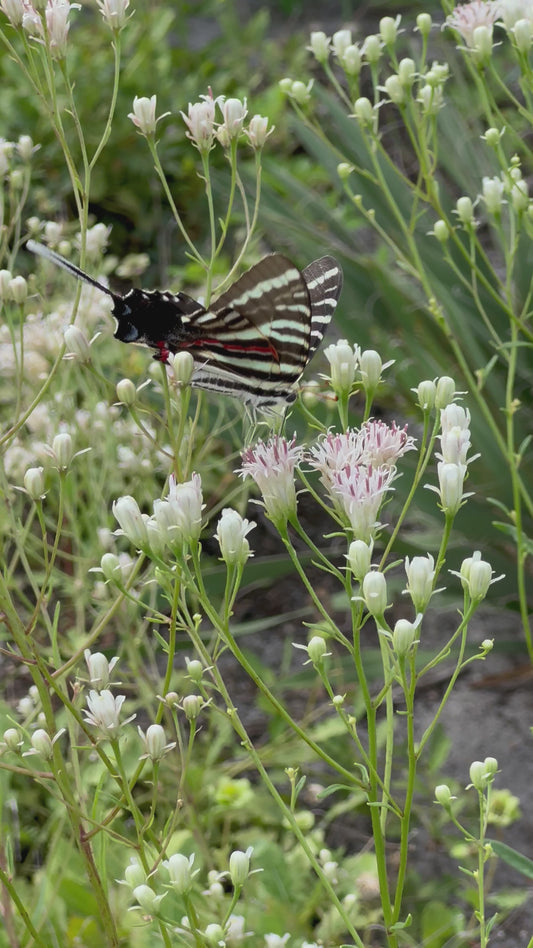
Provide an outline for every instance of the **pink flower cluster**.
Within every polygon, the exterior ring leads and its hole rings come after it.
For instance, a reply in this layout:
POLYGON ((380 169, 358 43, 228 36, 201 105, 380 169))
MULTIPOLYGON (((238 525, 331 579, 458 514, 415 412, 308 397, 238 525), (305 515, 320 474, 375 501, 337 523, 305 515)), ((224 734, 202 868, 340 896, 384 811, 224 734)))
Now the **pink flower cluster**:
POLYGON ((286 523, 296 512, 295 467, 304 458, 320 475, 320 479, 334 505, 335 511, 352 529, 356 538, 368 541, 372 538, 378 526, 377 516, 385 495, 396 475, 396 462, 404 454, 415 447, 413 438, 407 435, 406 429, 379 421, 369 421, 360 430, 350 429, 341 434, 327 433, 304 455, 303 449, 297 446, 294 437, 290 442, 280 436, 273 436, 267 443, 261 442, 243 452, 241 475, 252 477, 259 488, 267 514, 276 523, 286 523))
POLYGON ((374 420, 366 423, 359 430, 351 429, 341 434, 326 433, 308 452, 307 459, 311 466, 321 474, 320 479, 331 499, 338 514, 349 522, 356 538, 367 542, 372 539, 379 524, 377 519, 379 510, 396 474, 396 462, 404 454, 415 447, 413 438, 407 435, 406 427, 400 429, 395 423, 389 424, 374 420))

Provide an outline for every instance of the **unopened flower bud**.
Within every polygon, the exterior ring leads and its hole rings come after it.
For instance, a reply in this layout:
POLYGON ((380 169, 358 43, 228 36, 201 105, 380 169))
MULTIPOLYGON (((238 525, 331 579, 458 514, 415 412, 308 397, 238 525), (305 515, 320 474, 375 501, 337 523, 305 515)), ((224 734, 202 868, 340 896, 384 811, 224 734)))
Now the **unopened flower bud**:
POLYGON ((331 42, 332 47, 335 54, 339 59, 341 59, 345 51, 352 43, 352 36, 351 31, 347 29, 337 31, 333 34, 331 42))
POLYGON ((157 914, 160 902, 164 898, 166 893, 158 896, 151 887, 146 884, 142 884, 135 887, 133 891, 133 895, 142 910, 147 914, 152 915, 157 914))
POLYGON ((529 52, 532 44, 533 36, 533 24, 530 19, 523 18, 517 21, 514 25, 512 32, 516 46, 520 53, 527 55, 529 52))
POLYGON ((20 157, 23 162, 28 162, 31 160, 33 152, 33 139, 28 135, 20 135, 17 144, 17 150, 20 157))
POLYGON ((20 305, 24 303, 28 294, 28 289, 27 282, 23 276, 17 276, 12 278, 9 284, 9 295, 14 302, 20 305))
POLYGON ((408 556, 405 560, 405 570, 408 582, 407 589, 417 613, 423 613, 431 597, 433 589, 433 584, 435 576, 434 565, 434 558, 429 554, 426 556, 414 556, 410 562, 408 556))
POLYGON ((187 857, 180 853, 176 853, 167 860, 163 861, 163 865, 168 871, 172 888, 180 895, 186 894, 191 888, 196 874, 198 870, 193 871, 194 855, 187 857))
POLYGON ((311 637, 307 646, 307 651, 310 659, 314 666, 321 665, 324 659, 328 655, 326 641, 322 636, 316 635, 311 637))
POLYGON ((19 731, 15 728, 8 728, 3 732, 2 739, 8 749, 13 751, 18 752, 23 743, 19 731))
POLYGON ((438 803, 447 809, 450 805, 453 798, 450 789, 448 785, 442 784, 444 785, 438 785, 435 789, 435 798, 438 803))
POLYGON ((435 405, 436 393, 436 385, 434 381, 430 380, 425 380, 420 382, 417 388, 417 400, 419 405, 423 411, 431 411, 435 405))
POLYGON ((398 29, 398 20, 389 16, 383 16, 379 22, 379 34, 382 41, 385 45, 394 45, 397 37, 398 29))
POLYGON ((470 781, 476 790, 483 791, 493 779, 498 771, 498 763, 496 759, 492 757, 488 757, 483 761, 473 761, 469 770, 470 781))
POLYGON ((466 196, 461 196, 456 203, 456 212, 461 223, 462 223, 466 226, 471 225, 474 221, 474 214, 472 200, 466 196))
POLYGON ((44 489, 44 471, 43 467, 35 467, 27 470, 24 476, 24 487, 30 497, 34 501, 39 501, 45 496, 44 489))
POLYGON ((376 618, 382 617, 387 606, 387 589, 386 580, 384 574, 375 570, 370 570, 363 579, 362 588, 362 593, 365 604, 370 614, 376 618))
POLYGON ((202 663, 198 660, 192 660, 186 659, 187 673, 189 677, 194 683, 198 684, 202 681, 204 669, 202 663))
POLYGON ((51 738, 44 729, 38 729, 31 735, 31 744, 33 749, 41 756, 45 759, 51 759, 53 752, 53 746, 51 738))
POLYGON ((242 567, 250 555, 250 547, 246 536, 257 524, 242 518, 238 512, 230 508, 223 508, 215 535, 219 543, 222 558, 228 567, 242 567))
POLYGON ((489 147, 495 148, 499 145, 501 138, 502 132, 498 129, 494 127, 490 127, 484 134, 483 138, 489 147))
POLYGON ((107 552, 103 554, 100 563, 100 567, 106 580, 113 583, 120 582, 122 578, 121 567, 119 558, 113 553, 107 552))
POLYGON ((231 853, 229 860, 229 867, 230 877, 234 888, 240 888, 246 881, 250 872, 250 858, 253 851, 251 847, 244 852, 238 850, 231 853))
POLYGON ((363 46, 363 53, 366 60, 369 64, 377 64, 381 56, 381 42, 379 36, 375 35, 370 35, 366 37, 363 46))
POLYGON ((203 934, 206 944, 209 948, 216 948, 221 945, 227 944, 226 940, 226 933, 223 927, 217 923, 209 923, 206 927, 203 934))
POLYGON ((400 82, 404 88, 409 89, 411 88, 416 77, 416 65, 413 59, 409 58, 402 58, 398 65, 398 77, 400 82))
POLYGON ((404 619, 399 619, 395 624, 393 632, 392 642, 394 650, 399 657, 405 656, 409 651, 416 640, 417 630, 417 625, 404 619))
POLYGON ((369 99, 365 97, 359 97, 354 104, 354 116, 362 126, 367 127, 373 126, 374 120, 374 110, 369 99))
POLYGON ((355 77, 359 76, 363 64, 362 49, 356 44, 350 44, 344 51, 339 60, 340 64, 347 75, 355 77))
POLYGON ((433 230, 433 234, 440 243, 445 243, 449 239, 450 235, 450 230, 447 223, 441 219, 435 222, 433 230))
POLYGON ((347 558, 349 566, 356 579, 361 582, 370 570, 373 547, 373 543, 367 543, 362 540, 354 540, 350 545, 347 558))
POLYGON ((157 121, 156 116, 156 95, 152 95, 150 98, 146 97, 134 97, 133 106, 133 112, 128 114, 128 116, 143 135, 150 136, 155 134, 157 121))
POLYGON ((183 698, 182 703, 183 710, 188 720, 195 721, 204 706, 204 699, 199 695, 188 695, 183 698))
POLYGON ((117 397, 121 403, 129 407, 133 406, 136 402, 137 398, 137 391, 135 385, 131 379, 124 378, 119 381, 116 386, 116 391, 117 397))
POLYGON ((268 117, 256 114, 251 118, 245 133, 252 148, 259 149, 265 145, 266 140, 274 129, 274 125, 268 128, 268 117))
POLYGON ((491 57, 493 46, 493 30, 492 25, 482 24, 473 29, 471 47, 475 55, 476 61, 481 64, 486 63, 491 57))
MULTIPOLYGON (((102 652, 91 653, 89 649, 85 649, 84 654, 85 661, 88 669, 90 687, 98 691, 108 688, 110 677, 112 670, 118 661, 117 655, 109 661, 102 652)), ((105 554, 105 556, 113 556, 113 554, 105 554)), ((118 562, 118 557, 113 557, 118 562)))
POLYGON ((425 36, 429 35, 432 25, 432 16, 428 13, 421 13, 417 15, 416 24, 417 28, 422 35, 425 36))
POLYGON ((474 602, 481 601, 487 594, 490 585, 492 581, 493 570, 489 563, 481 559, 481 554, 477 551, 473 556, 465 559, 462 563, 460 569, 460 575, 463 588, 467 589, 470 596, 474 602))
POLYGON ((454 516, 462 505, 463 497, 463 485, 466 466, 453 463, 449 463, 439 462, 438 467, 439 489, 441 504, 443 511, 450 516, 454 516))
POLYGON ((394 74, 390 76, 385 80, 384 89, 390 100, 393 104, 400 105, 404 104, 407 99, 406 91, 398 76, 394 74))
POLYGON ((13 278, 11 271, 3 268, 0 272, 0 299, 6 300, 11 297, 10 290, 10 284, 13 278))
POLYGON ((139 549, 148 548, 148 536, 145 518, 141 513, 138 505, 134 498, 128 495, 119 498, 113 503, 112 508, 113 514, 117 520, 125 536, 139 549))
POLYGON ((133 889, 138 886, 145 883, 146 879, 146 873, 144 869, 137 858, 131 857, 129 865, 125 869, 124 874, 126 883, 133 889))
POLYGON ((342 180, 346 179, 352 174, 354 170, 354 166, 347 162, 342 162, 337 165, 337 173, 342 180))
POLYGON ((72 438, 70 434, 66 432, 62 432, 54 437, 51 448, 51 452, 56 462, 58 470, 63 471, 67 469, 73 457, 74 452, 73 449, 72 438))
POLYGON ((172 359, 172 368, 175 379, 180 385, 185 386, 189 385, 194 371, 194 361, 190 352, 182 351, 175 354, 172 359))
POLYGON ((452 401, 455 395, 456 390, 454 381, 451 377, 441 376, 437 381, 436 385, 435 402, 436 409, 442 409, 447 407, 452 401))
POLYGON ((504 201, 504 183, 498 176, 490 177, 484 176, 482 179, 482 196, 488 213, 498 216, 501 212, 504 201))
POLYGON ((64 333, 64 336, 67 352, 78 357, 81 362, 90 362, 90 350, 89 343, 85 334, 80 328, 74 325, 69 325, 64 333))
POLYGON ((323 31, 315 31, 310 33, 310 49, 318 62, 322 63, 326 62, 329 56, 330 44, 329 38, 323 31))
POLYGON ((354 382, 360 354, 359 347, 350 345, 346 340, 340 340, 336 344, 332 344, 325 349, 324 353, 330 365, 330 383, 335 393, 342 398, 346 398, 351 392, 354 382))
POLYGON ((152 724, 148 728, 145 735, 139 726, 138 731, 144 744, 146 756, 150 758, 153 762, 159 761, 164 755, 167 749, 166 739, 164 730, 162 726, 158 724, 152 724))
POLYGON ((362 352, 359 361, 359 368, 363 384, 365 391, 371 395, 374 393, 379 383, 383 366, 381 357, 377 351, 369 349, 362 352))

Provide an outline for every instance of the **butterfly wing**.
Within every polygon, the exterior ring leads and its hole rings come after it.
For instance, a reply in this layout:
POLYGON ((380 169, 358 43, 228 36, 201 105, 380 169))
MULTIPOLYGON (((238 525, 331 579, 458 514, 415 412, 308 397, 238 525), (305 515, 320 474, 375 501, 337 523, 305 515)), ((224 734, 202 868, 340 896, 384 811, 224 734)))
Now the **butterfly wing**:
POLYGON ((335 310, 342 288, 343 276, 341 267, 333 257, 325 256, 314 261, 301 272, 306 284, 311 302, 311 335, 308 359, 311 359, 322 340, 335 310))
POLYGON ((189 327, 193 325, 198 338, 188 346, 197 365, 192 382, 200 387, 227 392, 262 408, 281 400, 294 400, 292 389, 307 364, 311 341, 311 302, 305 279, 300 271, 282 255, 272 254, 255 265, 214 302, 209 310, 192 317, 189 327))

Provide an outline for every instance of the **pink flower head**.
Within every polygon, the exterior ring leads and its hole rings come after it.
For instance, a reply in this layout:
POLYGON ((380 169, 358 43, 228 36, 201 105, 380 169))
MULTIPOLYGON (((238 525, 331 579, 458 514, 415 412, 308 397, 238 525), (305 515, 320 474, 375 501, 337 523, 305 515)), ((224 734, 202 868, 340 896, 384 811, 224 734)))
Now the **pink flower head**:
POLYGON ((362 452, 365 462, 376 467, 384 466, 391 467, 395 465, 399 458, 408 451, 415 449, 414 438, 407 435, 407 425, 402 428, 398 427, 394 421, 390 426, 383 421, 373 420, 365 423, 362 427, 360 433, 362 452))
POLYGON ((395 475, 395 468, 385 466, 374 468, 361 465, 352 469, 348 468, 336 474, 334 480, 333 491, 337 496, 342 510, 348 519, 355 538, 369 543, 374 536, 379 523, 377 517, 386 492, 391 489, 391 483, 395 475))
POLYGON ((499 0, 471 0, 471 2, 458 5, 446 19, 445 26, 455 29, 460 33, 468 48, 474 48, 476 44, 474 33, 477 28, 481 26, 487 27, 491 30, 493 25, 501 14, 499 0))
POLYGON ((307 459, 312 468, 320 472, 322 483, 330 493, 334 486, 336 474, 346 469, 355 467, 363 463, 362 446, 359 432, 355 429, 348 429, 347 431, 339 434, 329 432, 321 437, 318 443, 310 448, 307 459))
POLYGON ((296 445, 296 437, 290 441, 276 434, 267 443, 260 441, 253 447, 247 448, 242 454, 242 467, 239 472, 243 477, 250 476, 254 479, 261 493, 264 506, 269 517, 276 523, 285 523, 296 511, 296 492, 294 478, 295 468, 302 456, 302 448, 296 445))

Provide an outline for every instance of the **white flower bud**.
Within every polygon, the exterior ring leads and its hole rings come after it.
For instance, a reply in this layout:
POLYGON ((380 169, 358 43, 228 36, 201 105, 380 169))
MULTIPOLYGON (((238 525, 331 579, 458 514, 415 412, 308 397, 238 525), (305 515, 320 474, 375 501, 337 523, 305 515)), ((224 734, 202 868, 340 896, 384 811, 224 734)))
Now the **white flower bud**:
POLYGON ((428 13, 421 13, 417 15, 416 22, 416 26, 420 33, 424 36, 428 35, 431 29, 432 25, 432 16, 428 13))
POLYGON ((175 744, 171 745, 166 743, 166 739, 164 730, 162 726, 158 724, 152 724, 148 728, 145 735, 139 726, 138 731, 144 744, 145 752, 144 756, 148 757, 154 762, 159 761, 171 747, 175 746, 175 744))
POLYGON ((365 97, 359 97, 354 104, 354 116, 363 127, 372 127, 374 123, 374 109, 369 99, 365 97))
POLYGON ((117 397, 122 404, 131 407, 136 403, 137 397, 137 391, 135 386, 131 379, 125 378, 119 381, 116 386, 116 391, 117 397))
POLYGON ((45 496, 44 487, 44 471, 43 467, 34 467, 27 470, 24 476, 24 487, 30 497, 34 501, 39 501, 45 496))
POLYGON ((309 83, 305 84, 302 81, 296 80, 292 82, 290 93, 290 97, 294 99, 300 105, 306 104, 310 99, 310 94, 313 83, 312 79, 309 83))
POLYGON ((204 930, 204 936, 207 946, 213 946, 213 948, 217 948, 217 946, 224 945, 227 943, 225 939, 226 937, 226 933, 221 925, 217 923, 209 923, 204 930))
POLYGON ((194 683, 198 684, 202 681, 204 669, 202 663, 198 660, 190 660, 186 658, 187 673, 189 677, 194 683))
POLYGON ((472 42, 471 46, 476 60, 479 64, 485 63, 490 59, 493 47, 493 30, 492 25, 483 24, 474 28, 472 35, 472 42))
POLYGON ((27 282, 23 276, 17 276, 12 278, 9 284, 9 295, 14 302, 20 305, 26 301, 28 293, 28 289, 27 282))
POLYGON ((150 915, 158 914, 157 913, 160 903, 167 893, 158 896, 151 887, 146 884, 137 885, 133 890, 133 895, 143 912, 150 915))
POLYGON ((64 332, 64 336, 67 352, 78 357, 81 362, 90 362, 90 350, 89 343, 85 334, 80 328, 74 325, 70 325, 64 332))
POLYGON ((405 570, 407 577, 408 583, 406 591, 410 596, 417 613, 423 613, 431 597, 433 589, 433 584, 435 576, 434 565, 434 558, 429 554, 426 556, 414 556, 411 561, 406 556, 405 563, 405 570))
POLYGON ((229 861, 229 871, 231 880, 234 888, 241 888, 248 878, 250 871, 250 860, 253 850, 250 846, 246 852, 238 851, 233 851, 230 856, 229 861))
POLYGON ((20 27, 22 25, 23 19, 26 9, 23 0, 2 0, 1 7, 2 11, 7 17, 12 26, 16 28, 20 27))
POLYGON ((120 527, 124 534, 137 549, 146 549, 148 546, 148 536, 146 524, 146 516, 141 514, 139 507, 136 501, 133 497, 127 495, 119 498, 112 504, 112 512, 118 522, 120 527))
POLYGON ((384 89, 390 100, 393 104, 400 105, 404 104, 407 99, 406 91, 404 86, 401 82, 398 75, 395 74, 390 76, 385 80, 384 89))
POLYGON ((162 863, 169 873, 171 886, 179 895, 183 895, 191 890, 195 876, 199 870, 193 870, 194 854, 189 857, 176 853, 162 863))
POLYGON ((227 566, 237 567, 243 566, 250 555, 250 548, 246 535, 257 525, 242 518, 238 512, 230 508, 223 508, 215 535, 220 545, 221 556, 227 566))
POLYGON ((483 176, 482 181, 482 196, 488 213, 496 216, 500 214, 504 200, 504 183, 498 176, 492 177, 483 176))
POLYGON ((344 398, 351 393, 360 356, 360 350, 358 346, 352 346, 345 340, 340 341, 325 348, 324 353, 330 365, 330 384, 334 391, 339 397, 344 398))
MULTIPOLYGON (((118 656, 113 657, 110 662, 102 652, 91 653, 89 649, 85 649, 84 654, 85 661, 89 672, 89 680, 91 687, 97 691, 100 691, 108 687, 111 672, 118 661, 118 656)), ((107 556, 112 556, 112 554, 104 554, 107 556)), ((118 562, 118 558, 114 557, 118 562)))
POLYGON ((436 384, 435 405, 437 409, 444 409, 451 403, 455 395, 455 382, 451 377, 443 376, 438 379, 436 384))
POLYGON ((255 149, 259 149, 263 147, 268 137, 274 129, 273 125, 269 130, 268 125, 269 120, 268 117, 255 114, 251 118, 245 133, 248 138, 250 145, 255 149))
POLYGON ((493 571, 489 563, 481 559, 480 551, 476 551, 472 556, 463 560, 460 569, 460 575, 463 588, 467 589, 470 596, 474 602, 481 601, 487 594, 490 585, 492 581, 493 571))
POLYGON ((366 36, 363 46, 363 54, 366 60, 370 64, 377 64, 381 56, 381 42, 379 36, 373 35, 366 36))
POLYGON ((351 31, 347 29, 336 31, 332 37, 331 44, 334 52, 338 59, 342 58, 343 54, 348 47, 352 45, 352 36, 351 31))
POLYGON ((513 182, 510 192, 511 202, 514 210, 518 213, 526 211, 529 206, 529 198, 528 183, 523 179, 521 178, 513 182))
POLYGON ((319 63, 325 63, 329 57, 330 43, 329 37, 323 31, 316 31, 310 33, 310 44, 309 48, 319 63))
POLYGON ((413 59, 409 58, 402 58, 398 65, 398 77, 400 82, 404 88, 409 89, 412 87, 416 77, 416 65, 413 59))
POLYGON ((316 635, 311 637, 307 646, 307 651, 310 659, 314 666, 320 665, 325 657, 328 655, 326 641, 322 636, 316 635))
POLYGON ((342 180, 346 179, 352 174, 354 170, 354 166, 346 162, 342 162, 337 165, 337 173, 342 180))
POLYGON ((137 858, 131 856, 130 862, 126 868, 124 874, 126 883, 133 889, 138 886, 145 883, 146 879, 146 872, 137 858))
POLYGON ((447 515, 455 515, 462 505, 463 497, 463 485, 466 466, 452 463, 439 462, 438 467, 439 491, 442 509, 447 515))
POLYGON ((52 442, 51 453, 56 462, 58 470, 63 471, 67 469, 73 457, 74 453, 71 434, 64 432, 55 436, 52 442))
POLYGON ((450 235, 450 230, 447 223, 444 220, 440 219, 435 222, 433 230, 433 234, 440 243, 445 243, 449 239, 450 235))
POLYGON ((520 53, 527 55, 529 52, 532 44, 533 36, 533 22, 529 19, 519 19, 514 25, 512 32, 516 46, 520 53))
POLYGON ((21 160, 26 163, 30 161, 32 157, 34 148, 32 138, 28 135, 20 135, 16 147, 21 160))
POLYGON ((417 394, 417 400, 420 407, 423 411, 431 411, 435 405, 436 391, 436 385, 434 381, 430 380, 423 380, 418 386, 416 390, 417 394))
POLYGON ((15 728, 8 728, 3 733, 2 740, 8 749, 13 751, 18 752, 23 743, 19 731, 15 728))
POLYGON ((373 548, 373 544, 364 542, 363 540, 354 540, 350 545, 347 558, 349 566, 356 579, 361 582, 370 570, 373 548))
POLYGON ((120 561, 118 556, 110 552, 103 553, 100 563, 100 567, 107 582, 116 583, 120 583, 122 579, 122 574, 120 561))
POLYGON ((470 780, 473 787, 479 791, 484 791, 491 782, 498 771, 498 763, 496 759, 492 757, 488 757, 483 761, 475 761, 470 765, 469 772, 470 780))
POLYGON ((362 66, 362 52, 360 47, 356 44, 352 44, 347 47, 339 58, 340 65, 341 65, 347 75, 356 77, 360 74, 362 66))
POLYGON ((51 759, 53 754, 53 746, 51 738, 44 729, 38 729, 31 735, 31 744, 33 749, 41 756, 45 759, 51 759))
POLYGON ((503 132, 503 130, 500 130, 494 127, 490 127, 485 133, 482 137, 489 147, 496 148, 500 143, 503 132))
POLYGON ((133 112, 128 114, 128 116, 143 135, 150 136, 155 134, 157 121, 156 116, 156 105, 157 99, 155 94, 150 97, 134 97, 133 106, 133 112))
POLYGON ((183 698, 182 703, 182 707, 188 720, 193 722, 197 718, 204 706, 204 699, 199 695, 188 695, 183 698))
POLYGON ((395 624, 393 632, 392 642, 394 650, 399 657, 405 656, 409 651, 415 642, 417 633, 417 625, 404 619, 399 619, 395 624))
POLYGON ((449 807, 453 798, 450 789, 448 785, 442 784, 444 785, 438 785, 435 789, 435 798, 437 802, 445 808, 449 807))
POLYGON ((5 300, 11 297, 10 290, 10 284, 13 278, 11 271, 3 268, 0 272, 0 299, 5 300))
POLYGON ((459 219, 465 226, 472 225, 474 222, 474 214, 472 200, 466 196, 461 196, 456 203, 456 212, 459 219))
POLYGON ((181 386, 188 386, 193 376, 194 368, 194 361, 190 352, 182 351, 173 355, 171 362, 173 373, 176 380, 181 386))
POLYGON ((365 604, 370 614, 376 618, 382 617, 387 606, 387 589, 386 580, 384 574, 375 570, 370 570, 363 579, 362 588, 362 593, 365 604))
POLYGON ((395 18, 388 16, 383 16, 379 22, 379 34, 382 41, 385 45, 394 45, 397 37, 399 21, 399 18, 395 18))
POLYGON ((97 0, 97 4, 105 22, 114 32, 119 31, 124 27, 128 18, 127 14, 127 10, 129 6, 130 0, 97 0))
POLYGON ((371 394, 375 391, 379 383, 383 366, 381 357, 377 351, 371 349, 362 351, 359 361, 359 367, 364 389, 371 394))

